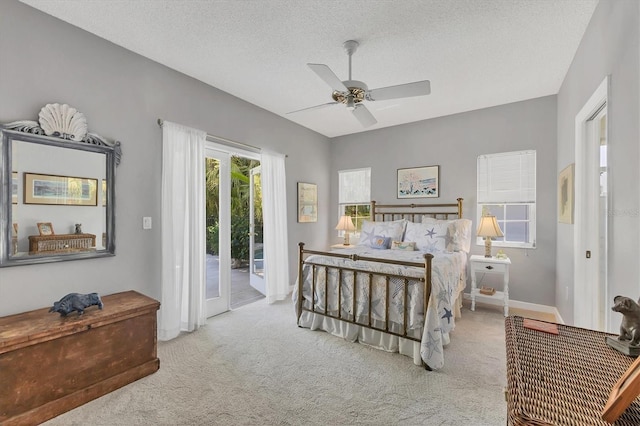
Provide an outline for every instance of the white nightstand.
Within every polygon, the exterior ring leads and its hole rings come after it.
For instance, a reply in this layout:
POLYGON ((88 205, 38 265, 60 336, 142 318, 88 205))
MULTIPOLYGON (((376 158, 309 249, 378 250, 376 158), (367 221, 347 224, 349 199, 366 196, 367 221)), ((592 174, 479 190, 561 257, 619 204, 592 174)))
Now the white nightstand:
POLYGON ((488 258, 481 255, 472 255, 470 259, 470 269, 472 281, 471 296, 471 310, 474 311, 476 298, 483 299, 502 301, 504 308, 504 317, 508 316, 509 292, 508 288, 509 282, 509 267, 511 263, 510 259, 499 259, 494 257, 488 258), (476 277, 476 273, 491 274, 499 274, 503 275, 503 283, 504 281, 503 291, 497 291, 492 295, 487 295, 480 293, 480 289, 477 288, 476 277))
POLYGON ((335 250, 351 248, 355 247, 356 246, 351 244, 347 245, 342 244, 344 243, 341 243, 337 244, 331 245, 331 250, 335 250))

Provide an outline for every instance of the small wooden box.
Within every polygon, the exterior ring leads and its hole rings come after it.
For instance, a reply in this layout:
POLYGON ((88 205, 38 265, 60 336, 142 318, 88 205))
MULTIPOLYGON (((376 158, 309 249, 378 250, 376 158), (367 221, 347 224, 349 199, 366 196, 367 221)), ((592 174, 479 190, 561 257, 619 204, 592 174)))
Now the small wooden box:
POLYGON ((483 286, 479 289, 479 293, 485 295, 494 295, 496 292, 495 288, 483 286))
POLYGON ((64 318, 46 308, 0 318, 0 425, 23 425, 43 422, 134 381, 157 371, 160 365, 157 356, 157 313, 160 303, 133 290, 103 297, 104 309, 100 310, 95 306, 89 307, 81 317, 75 311, 64 318))

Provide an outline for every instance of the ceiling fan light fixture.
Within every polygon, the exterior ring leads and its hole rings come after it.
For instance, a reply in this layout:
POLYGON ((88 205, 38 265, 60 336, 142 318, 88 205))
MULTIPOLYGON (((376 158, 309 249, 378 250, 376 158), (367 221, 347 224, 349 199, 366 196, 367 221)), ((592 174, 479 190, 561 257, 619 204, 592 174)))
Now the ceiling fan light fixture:
POLYGON ((352 96, 348 96, 348 98, 346 104, 346 109, 352 111, 354 110, 356 106, 354 100, 352 96))

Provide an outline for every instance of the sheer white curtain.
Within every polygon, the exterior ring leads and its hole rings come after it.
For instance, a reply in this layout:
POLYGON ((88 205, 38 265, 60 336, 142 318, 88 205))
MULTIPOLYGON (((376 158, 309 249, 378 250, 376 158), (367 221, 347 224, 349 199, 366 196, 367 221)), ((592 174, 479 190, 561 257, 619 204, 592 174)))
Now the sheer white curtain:
POLYGON ((182 331, 193 331, 205 323, 205 211, 204 207, 205 199, 204 147, 206 136, 205 132, 165 121, 162 126, 163 134, 161 231, 162 235, 162 291, 158 339, 169 340, 175 338, 182 331))
POLYGON ((285 163, 285 159, 283 155, 262 150, 261 156, 261 178, 263 201, 262 200, 264 239, 265 273, 266 299, 269 304, 286 298, 289 292, 288 238, 287 233, 287 209, 285 163))

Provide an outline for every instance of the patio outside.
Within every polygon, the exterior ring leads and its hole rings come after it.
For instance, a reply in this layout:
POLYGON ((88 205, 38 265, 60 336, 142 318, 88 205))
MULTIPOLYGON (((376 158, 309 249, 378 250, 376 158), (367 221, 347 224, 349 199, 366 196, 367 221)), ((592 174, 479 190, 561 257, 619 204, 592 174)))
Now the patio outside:
MULTIPOLYGON (((230 305, 231 309, 235 309, 250 303, 260 300, 266 297, 249 285, 249 265, 239 267, 231 270, 231 284, 230 305)), ((206 254, 206 299, 214 298, 219 296, 219 260, 217 255, 206 254)))

